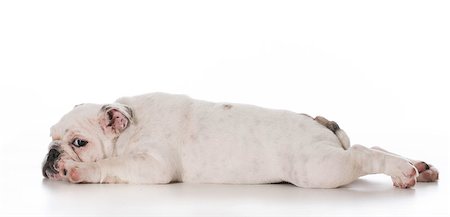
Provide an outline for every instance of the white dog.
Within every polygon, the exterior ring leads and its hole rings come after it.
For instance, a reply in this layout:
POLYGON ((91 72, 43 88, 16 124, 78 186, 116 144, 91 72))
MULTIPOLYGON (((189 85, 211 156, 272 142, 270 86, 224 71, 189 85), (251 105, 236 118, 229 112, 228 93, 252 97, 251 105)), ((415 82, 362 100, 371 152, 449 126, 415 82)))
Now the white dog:
POLYGON ((306 188, 333 188, 348 184, 360 177, 369 174, 382 173, 391 176, 394 185, 401 188, 413 187, 417 181, 437 181, 439 172, 432 166, 420 161, 409 160, 378 148, 369 148, 359 145, 350 146, 349 139, 345 133, 335 122, 331 122, 322 117, 311 118, 310 116, 282 110, 272 110, 248 105, 213 103, 191 99, 186 96, 155 93, 141 96, 122 98, 109 105, 85 104, 78 105, 51 128, 52 141, 43 166, 43 176, 56 180, 65 180, 75 183, 146 183, 151 184, 177 182, 249 184, 287 182, 306 188))

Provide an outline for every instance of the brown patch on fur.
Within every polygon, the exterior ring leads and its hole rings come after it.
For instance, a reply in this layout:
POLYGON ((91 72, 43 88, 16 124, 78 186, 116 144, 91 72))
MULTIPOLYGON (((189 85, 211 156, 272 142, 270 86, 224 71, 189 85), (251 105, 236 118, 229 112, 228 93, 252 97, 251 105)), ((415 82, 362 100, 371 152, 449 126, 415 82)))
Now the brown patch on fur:
POLYGON ((232 108, 232 105, 228 104, 224 104, 223 107, 223 109, 228 110, 232 108))
POLYGON ((317 116, 313 119, 330 130, 334 133, 336 133, 336 131, 340 129, 339 125, 336 122, 327 120, 327 119, 321 116, 317 116))

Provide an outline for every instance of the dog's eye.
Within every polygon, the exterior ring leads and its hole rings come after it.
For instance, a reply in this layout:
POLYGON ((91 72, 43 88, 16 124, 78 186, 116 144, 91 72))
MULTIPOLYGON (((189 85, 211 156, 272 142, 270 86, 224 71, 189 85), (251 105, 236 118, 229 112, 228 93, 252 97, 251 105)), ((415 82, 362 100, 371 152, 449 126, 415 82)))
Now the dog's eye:
POLYGON ((85 146, 88 142, 84 140, 80 139, 75 139, 72 143, 73 145, 77 147, 81 147, 85 146))

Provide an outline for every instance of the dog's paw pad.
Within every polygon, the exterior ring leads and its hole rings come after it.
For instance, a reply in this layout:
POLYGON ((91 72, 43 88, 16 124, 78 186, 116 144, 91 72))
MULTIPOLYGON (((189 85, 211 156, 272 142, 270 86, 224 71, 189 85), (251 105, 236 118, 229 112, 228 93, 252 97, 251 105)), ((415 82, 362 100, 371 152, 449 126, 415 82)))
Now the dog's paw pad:
POLYGON ((405 179, 405 178, 392 177, 393 185, 396 187, 405 189, 407 188, 411 188, 415 186, 416 182, 416 178, 414 177, 405 179))
POLYGON ((394 158, 390 160, 389 169, 389 173, 391 176, 393 183, 394 186, 400 188, 410 188, 414 186, 416 184, 418 173, 417 169, 408 161, 400 158, 394 158))
POLYGON ((419 172, 419 176, 417 177, 417 181, 420 182, 434 182, 438 180, 439 178, 439 173, 437 169, 432 165, 428 164, 424 162, 418 162, 413 165, 417 168, 417 169, 419 172))
POLYGON ((414 165, 415 166, 419 173, 421 173, 431 168, 430 167, 427 163, 426 163, 422 161, 420 162, 415 162, 414 165))
POLYGON ((404 189, 414 187, 416 183, 416 178, 415 176, 411 176, 409 177, 392 177, 393 185, 396 187, 404 189))

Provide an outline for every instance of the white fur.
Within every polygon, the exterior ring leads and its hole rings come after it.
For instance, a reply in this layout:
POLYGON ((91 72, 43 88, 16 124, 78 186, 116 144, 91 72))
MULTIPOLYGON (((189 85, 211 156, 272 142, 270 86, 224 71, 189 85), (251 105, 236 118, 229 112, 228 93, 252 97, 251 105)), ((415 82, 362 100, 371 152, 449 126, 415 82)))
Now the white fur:
POLYGON ((417 171, 406 159, 395 155, 357 145, 349 148, 349 141, 344 132, 338 132, 339 138, 331 131, 308 116, 288 111, 267 109, 249 105, 206 102, 192 99, 186 96, 154 93, 140 96, 120 98, 116 103, 124 111, 124 106, 131 108, 133 114, 126 129, 118 135, 104 130, 100 126, 98 119, 104 117, 101 110, 101 105, 85 104, 77 107, 52 128, 52 137, 64 150, 59 165, 59 172, 65 168, 68 172, 51 178, 67 180, 74 182, 145 183, 164 183, 175 182, 252 184, 257 183, 271 183, 285 181, 302 187, 319 188, 332 188, 347 184, 364 175, 375 173, 384 173, 393 177, 395 183, 401 187, 409 187, 414 184, 417 171), (88 146, 81 148, 72 148, 70 142, 77 137, 83 137, 89 141, 88 146))

